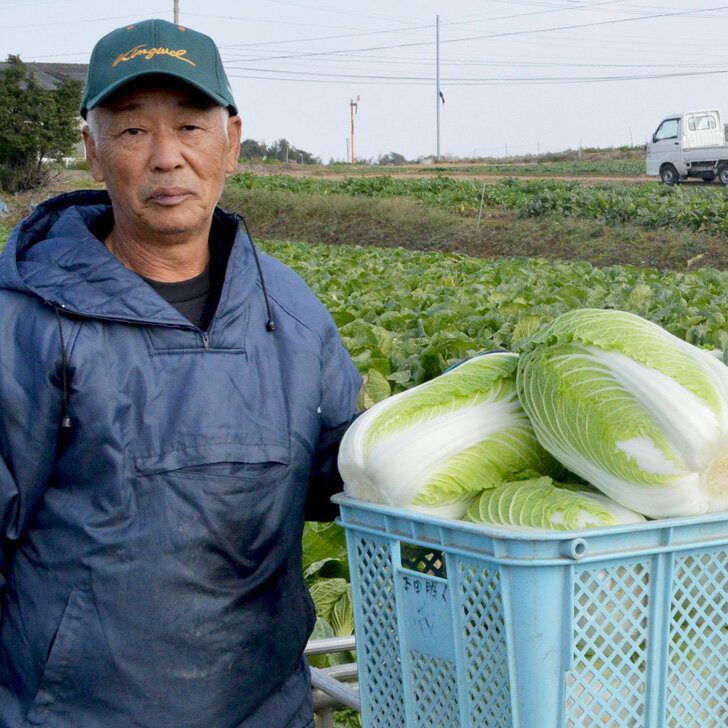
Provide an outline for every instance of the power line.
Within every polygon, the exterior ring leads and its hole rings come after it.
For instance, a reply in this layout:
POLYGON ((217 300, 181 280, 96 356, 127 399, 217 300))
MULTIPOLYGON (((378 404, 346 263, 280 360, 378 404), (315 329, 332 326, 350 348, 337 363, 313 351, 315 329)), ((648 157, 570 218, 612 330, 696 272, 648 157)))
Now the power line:
MULTIPOLYGON (((451 67, 475 67, 479 66, 492 67, 504 66, 533 67, 601 68, 689 68, 708 69, 712 67, 724 67, 727 63, 719 61, 708 63, 687 63, 671 62, 665 63, 643 62, 576 62, 565 60, 516 60, 499 58, 493 59, 473 59, 459 58, 443 59, 441 65, 451 67)), ((352 53, 335 57, 324 57, 312 59, 311 63, 338 64, 345 59, 349 64, 389 66, 393 64, 428 67, 432 67, 432 59, 428 57, 420 57, 385 55, 372 55, 352 53)), ((238 55, 230 56, 226 54, 224 58, 226 67, 236 67, 235 64, 253 62, 251 59, 238 55)), ((288 64, 297 64, 297 59, 271 57, 266 60, 288 64)))
POLYGON ((407 22, 403 19, 385 15, 361 13, 354 11, 341 10, 330 6, 320 6, 294 2, 290 0, 263 0, 269 2, 307 9, 315 9, 322 10, 333 13, 369 18, 389 20, 395 20, 399 22, 407 22))
MULTIPOLYGON (((220 46, 221 50, 231 48, 249 48, 267 45, 272 45, 355 37, 419 30, 433 28, 432 22, 428 24, 401 28, 323 36, 284 40, 280 40, 246 44, 240 44, 229 46, 220 46)), ((569 8, 565 7, 543 11, 536 11, 532 13, 523 13, 500 16, 446 22, 439 25, 447 26, 471 24, 483 22, 491 22, 495 20, 511 19, 554 12, 562 12, 568 10, 581 10, 602 5, 611 5, 624 0, 600 0, 587 5, 569 8)), ((219 16, 204 16, 208 17, 221 17, 219 16)), ((236 19, 231 17, 226 19, 236 19)))
POLYGON ((43 23, 36 22, 27 24, 11 25, 7 25, 3 26, 3 30, 33 27, 40 27, 66 25, 72 24, 76 25, 80 22, 86 22, 91 23, 102 22, 125 19, 127 20, 132 16, 128 14, 125 15, 99 18, 81 19, 82 20, 76 19, 64 21, 47 22, 43 23))
MULTIPOLYGON (((343 84, 350 85, 354 82, 350 80, 318 79, 280 78, 243 74, 226 74, 231 78, 238 78, 269 81, 277 81, 297 83, 343 84)), ((426 85, 430 86, 431 83, 422 83, 410 82, 406 83, 395 81, 388 81, 384 80, 376 81, 357 80, 356 85, 375 85, 412 86, 426 85)))
POLYGON ((412 26, 404 28, 391 29, 353 33, 341 34, 306 38, 300 39, 271 41, 248 44, 241 44, 224 46, 220 46, 220 50, 235 48, 249 48, 267 45, 293 43, 303 41, 312 41, 333 39, 357 37, 372 35, 378 35, 386 33, 393 33, 432 28, 432 23, 426 25, 412 26))
POLYGON ((16 4, 11 3, 10 6, 22 7, 23 9, 29 6, 43 5, 48 4, 54 4, 63 2, 67 2, 67 0, 23 0, 22 2, 19 0, 16 4))
MULTIPOLYGON (((271 22, 270 18, 264 19, 247 18, 236 16, 211 15, 206 13, 196 13, 184 12, 185 17, 203 17, 207 19, 216 19, 231 20, 248 23, 253 22, 265 23, 270 24, 271 22)), ((342 26, 329 25, 325 25, 317 23, 310 23, 275 19, 276 24, 323 28, 337 28, 341 30, 342 26)), ((226 48, 247 47, 248 44, 241 44, 241 46, 236 45, 228 46, 219 46, 220 49, 226 48)), ((328 38, 348 37, 348 34, 341 35, 321 36, 320 38, 328 38)), ((270 43, 284 43, 289 41, 271 41, 270 43)), ((262 45, 267 45, 268 43, 254 43, 253 46, 262 45)), ((313 41, 319 38, 312 38, 313 41)))
MULTIPOLYGON (((444 40, 440 43, 453 43, 496 38, 510 37, 584 28, 662 18, 704 13, 719 10, 728 10, 728 5, 701 10, 690 10, 680 11, 627 18, 621 18, 603 21, 536 29, 504 32, 444 40)), ((386 45, 355 49, 343 49, 339 50, 297 53, 286 56, 280 56, 280 58, 300 58, 314 56, 333 55, 355 51, 385 50, 392 48, 423 46, 433 45, 433 41, 420 41, 410 43, 386 45)), ((268 58, 257 58, 248 61, 265 60, 271 60, 268 58)))
MULTIPOLYGON (((728 74, 728 68, 708 71, 690 71, 661 74, 645 74, 598 76, 554 76, 532 77, 491 77, 441 78, 442 82, 452 86, 497 85, 533 85, 559 83, 597 83, 606 82, 648 80, 728 74)), ((395 85, 431 85, 435 77, 417 76, 401 76, 366 74, 336 74, 332 73, 267 69, 236 67, 236 70, 247 70, 258 73, 271 73, 295 75, 296 78, 286 78, 251 76, 243 74, 228 74, 238 78, 261 78, 265 80, 277 80, 326 83, 328 79, 348 79, 344 81, 330 81, 335 83, 385 82, 395 85), (299 78, 302 76, 326 77, 324 78, 299 78)))

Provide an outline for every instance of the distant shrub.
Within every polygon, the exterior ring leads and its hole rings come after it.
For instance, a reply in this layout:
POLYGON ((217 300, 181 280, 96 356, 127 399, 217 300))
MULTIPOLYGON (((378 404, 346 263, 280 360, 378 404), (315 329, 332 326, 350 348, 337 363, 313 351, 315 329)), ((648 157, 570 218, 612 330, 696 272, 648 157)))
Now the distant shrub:
POLYGON ((43 89, 32 71, 16 56, 10 55, 6 67, 0 73, 0 189, 13 193, 29 190, 43 185, 48 179, 53 161, 58 162, 70 154, 73 146, 79 139, 78 112, 83 85, 78 81, 65 80, 51 90, 43 89))

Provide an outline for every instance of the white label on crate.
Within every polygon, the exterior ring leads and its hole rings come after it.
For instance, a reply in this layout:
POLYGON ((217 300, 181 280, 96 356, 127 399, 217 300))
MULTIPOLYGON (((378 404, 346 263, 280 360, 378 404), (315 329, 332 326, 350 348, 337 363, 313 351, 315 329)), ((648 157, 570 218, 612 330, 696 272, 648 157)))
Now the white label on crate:
POLYGON ((452 617, 447 582, 441 579, 424 575, 417 575, 409 571, 400 571, 398 575, 399 595, 403 608, 400 613, 404 622, 403 626, 406 631, 407 647, 444 660, 455 661, 455 647, 453 638, 452 617))

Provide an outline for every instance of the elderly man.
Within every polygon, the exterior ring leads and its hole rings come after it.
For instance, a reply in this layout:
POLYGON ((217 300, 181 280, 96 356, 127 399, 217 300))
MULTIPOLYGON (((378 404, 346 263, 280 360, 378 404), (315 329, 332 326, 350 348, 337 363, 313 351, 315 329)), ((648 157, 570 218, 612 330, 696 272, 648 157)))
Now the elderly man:
POLYGON ((158 19, 116 30, 100 40, 92 54, 82 112, 89 123, 84 135, 90 168, 109 192, 73 192, 42 203, 13 233, 0 262, 0 586, 0 727, 70 728, 305 728, 313 725, 308 672, 302 653, 315 617, 301 574, 301 536, 304 517, 331 518, 328 496, 340 487, 334 460, 340 437, 353 416, 360 380, 329 315, 302 281, 283 265, 258 253, 237 218, 216 207, 227 173, 236 167, 242 125, 216 47, 208 37, 158 19))

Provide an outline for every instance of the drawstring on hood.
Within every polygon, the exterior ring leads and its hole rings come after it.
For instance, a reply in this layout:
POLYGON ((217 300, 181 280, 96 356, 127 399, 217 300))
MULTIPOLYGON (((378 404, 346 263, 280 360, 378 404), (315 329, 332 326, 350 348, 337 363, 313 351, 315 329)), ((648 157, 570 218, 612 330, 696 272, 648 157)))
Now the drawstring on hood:
POLYGON ((235 217, 238 221, 243 226, 249 241, 254 257, 263 294, 267 315, 266 330, 272 332, 276 330, 276 325, 272 317, 270 305, 265 282, 256 245, 250 233, 246 222, 242 215, 236 212, 235 217))
POLYGON ((69 413, 68 386, 68 361, 65 343, 61 316, 58 309, 58 305, 52 303, 57 319, 59 331, 62 362, 63 403, 63 407, 61 425, 63 429, 71 428, 72 425, 69 413))

